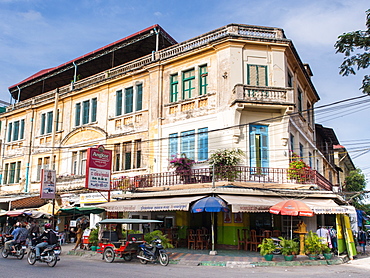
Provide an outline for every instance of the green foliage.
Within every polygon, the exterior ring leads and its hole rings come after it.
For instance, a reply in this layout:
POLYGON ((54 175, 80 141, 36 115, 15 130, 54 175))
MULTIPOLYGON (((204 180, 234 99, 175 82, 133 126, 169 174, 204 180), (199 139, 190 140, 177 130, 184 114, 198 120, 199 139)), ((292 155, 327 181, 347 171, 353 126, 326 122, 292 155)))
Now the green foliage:
POLYGON ((211 166, 211 168, 215 167, 215 177, 223 180, 234 181, 238 175, 239 171, 238 171, 233 167, 240 163, 245 154, 241 149, 220 149, 211 154, 208 161, 211 166))
POLYGON ((276 246, 271 238, 264 238, 261 244, 258 245, 258 248, 260 248, 260 254, 263 256, 271 254, 273 254, 273 252, 276 248, 276 246))
POLYGON ((282 247, 281 251, 283 255, 294 255, 298 254, 299 250, 299 243, 293 239, 284 239, 283 237, 279 237, 280 241, 281 239, 280 244, 282 247))
POLYGON ((183 152, 179 158, 175 158, 170 161, 170 164, 172 168, 175 168, 175 172, 179 175, 184 176, 190 176, 191 174, 191 168, 195 161, 186 157, 186 156, 183 152))
POLYGON ((344 191, 353 193, 355 194, 350 197, 350 200, 354 200, 355 204, 359 201, 364 199, 366 197, 366 193, 360 193, 365 190, 366 186, 366 180, 365 176, 360 169, 356 169, 356 170, 350 172, 348 176, 345 179, 344 191))
MULTIPOLYGON (((337 41, 335 45, 336 53, 343 53, 345 56, 344 60, 340 67, 340 75, 347 76, 351 74, 355 75, 357 70, 369 68, 370 62, 370 9, 366 11, 366 22, 367 30, 361 30, 345 33, 339 36, 337 41), (363 54, 358 52, 363 51, 363 54)), ((365 75, 363 80, 363 84, 361 88, 365 94, 370 94, 370 75, 365 75)))
POLYGON ((295 180, 298 182, 303 182, 307 181, 309 175, 308 175, 310 168, 297 154, 293 153, 292 152, 291 158, 291 162, 289 163, 288 176, 289 179, 295 180))
POLYGON ((169 240, 166 235, 162 235, 164 234, 159 230, 155 230, 155 231, 145 234, 144 237, 145 241, 149 243, 153 241, 154 239, 158 238, 162 240, 162 244, 164 248, 174 248, 174 247, 170 242, 169 244, 169 240))
POLYGON ((322 244, 321 251, 323 254, 327 254, 331 253, 331 249, 329 248, 327 244, 322 244))
POLYGON ((90 233, 89 237, 89 241, 92 245, 93 246, 97 246, 98 244, 98 236, 99 230, 97 228, 93 228, 90 233))
POLYGON ((305 239, 305 250, 306 254, 320 254, 322 250, 322 245, 321 238, 316 234, 311 231, 310 230, 305 239))

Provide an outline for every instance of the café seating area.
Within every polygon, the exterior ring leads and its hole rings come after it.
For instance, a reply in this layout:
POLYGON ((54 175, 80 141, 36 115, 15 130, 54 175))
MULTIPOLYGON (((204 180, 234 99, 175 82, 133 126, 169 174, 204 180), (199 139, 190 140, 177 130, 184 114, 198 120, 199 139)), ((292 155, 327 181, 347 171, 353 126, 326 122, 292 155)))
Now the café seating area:
POLYGON ((250 229, 238 229, 237 232, 238 250, 254 251, 258 251, 258 245, 262 242, 264 238, 278 237, 281 236, 281 232, 278 230, 263 230, 261 234, 258 234, 256 230, 254 229, 248 230, 250 229))
POLYGON ((200 229, 188 229, 187 232, 187 245, 188 249, 209 249, 210 247, 210 235, 207 228, 202 228, 200 229))

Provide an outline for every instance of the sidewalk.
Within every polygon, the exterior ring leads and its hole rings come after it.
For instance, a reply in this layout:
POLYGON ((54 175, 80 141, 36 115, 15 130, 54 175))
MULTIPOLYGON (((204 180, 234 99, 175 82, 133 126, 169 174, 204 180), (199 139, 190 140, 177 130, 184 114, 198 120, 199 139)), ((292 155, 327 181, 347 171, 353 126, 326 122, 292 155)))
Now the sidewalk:
MULTIPOLYGON (((274 255, 273 261, 267 261, 257 252, 251 252, 239 250, 217 250, 218 255, 209 255, 209 250, 191 250, 184 248, 177 248, 173 249, 167 249, 170 259, 170 264, 201 266, 220 266, 233 268, 234 267, 248 267, 271 266, 284 266, 333 265, 342 264, 348 262, 348 256, 333 256, 333 258, 329 260, 322 259, 314 260, 309 260, 307 256, 303 256, 299 255, 295 257, 293 261, 285 261, 283 255, 274 255)), ((77 256, 82 256, 87 259, 92 258, 101 260, 102 254, 89 250, 77 249, 76 251, 72 251, 74 244, 72 243, 62 245, 62 255, 77 256)), ((363 255, 358 255, 357 257, 363 256, 368 257, 366 253, 363 255)))

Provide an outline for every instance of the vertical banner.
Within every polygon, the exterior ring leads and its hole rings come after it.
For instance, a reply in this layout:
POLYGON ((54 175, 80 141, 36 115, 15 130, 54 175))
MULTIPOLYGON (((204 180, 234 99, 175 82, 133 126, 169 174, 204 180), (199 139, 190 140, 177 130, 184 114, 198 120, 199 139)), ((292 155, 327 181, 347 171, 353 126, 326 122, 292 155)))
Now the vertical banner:
POLYGON ((92 190, 96 190, 109 191, 110 189, 111 166, 112 162, 112 150, 105 150, 103 146, 99 146, 96 148, 89 148, 87 151, 86 177, 85 187, 92 190))
POLYGON ((55 199, 56 187, 56 172, 57 171, 53 170, 42 169, 41 176, 40 196, 40 198, 45 199, 55 199))

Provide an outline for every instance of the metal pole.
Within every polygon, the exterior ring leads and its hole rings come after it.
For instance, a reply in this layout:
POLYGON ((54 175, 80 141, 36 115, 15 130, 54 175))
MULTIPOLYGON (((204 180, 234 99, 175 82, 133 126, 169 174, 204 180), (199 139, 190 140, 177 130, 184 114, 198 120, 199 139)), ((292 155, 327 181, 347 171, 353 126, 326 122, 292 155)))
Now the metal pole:
POLYGON ((212 242, 212 251, 216 250, 214 248, 214 212, 212 212, 211 217, 211 222, 212 222, 211 226, 212 242))

